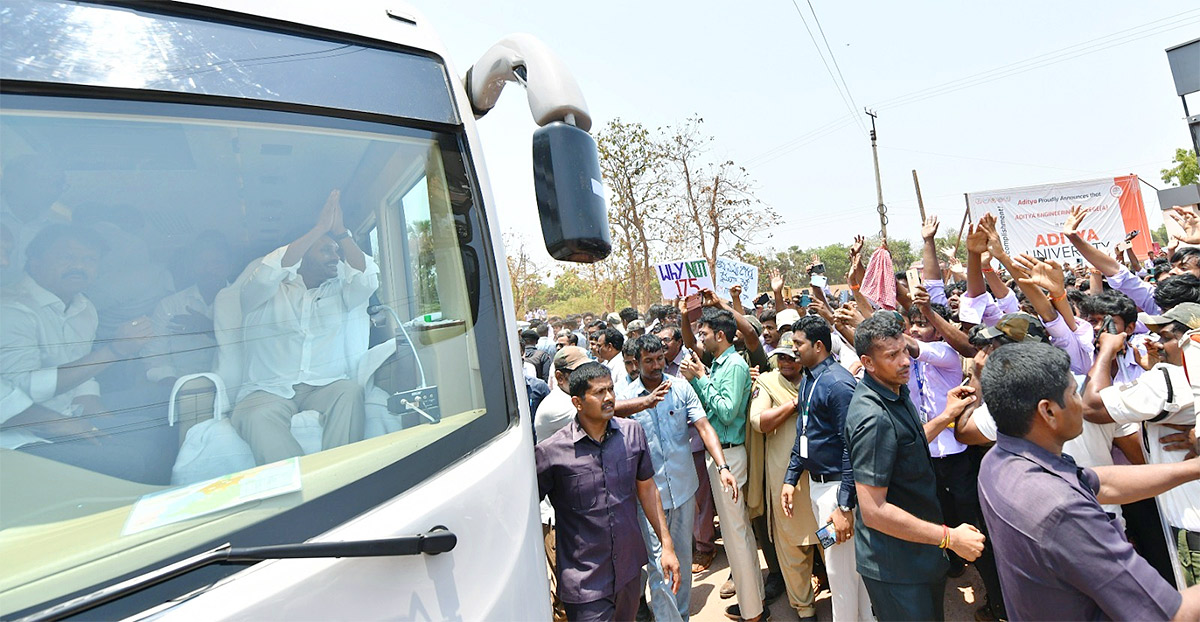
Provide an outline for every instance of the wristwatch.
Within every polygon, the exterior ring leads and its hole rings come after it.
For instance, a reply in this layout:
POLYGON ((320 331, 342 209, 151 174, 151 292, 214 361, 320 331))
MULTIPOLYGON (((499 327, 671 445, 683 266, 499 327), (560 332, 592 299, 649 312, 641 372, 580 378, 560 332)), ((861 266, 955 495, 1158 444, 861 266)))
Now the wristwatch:
POLYGON ((350 233, 348 229, 339 234, 329 234, 330 238, 335 241, 339 241, 348 237, 350 237, 350 233))
POLYGON ((731 470, 728 464, 722 464, 717 467, 718 472, 722 471, 723 470, 731 470))
POLYGON ((848 506, 844 506, 840 505, 836 507, 838 508, 837 509, 843 512, 847 512, 847 513, 852 511, 852 508, 848 506))

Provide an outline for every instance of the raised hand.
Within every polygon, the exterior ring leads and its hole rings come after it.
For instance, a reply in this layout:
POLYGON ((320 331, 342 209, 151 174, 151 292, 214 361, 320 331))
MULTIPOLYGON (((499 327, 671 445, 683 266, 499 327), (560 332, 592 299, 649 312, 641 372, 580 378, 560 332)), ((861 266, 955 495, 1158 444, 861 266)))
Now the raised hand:
POLYGON ((647 397, 648 401, 647 408, 653 407, 664 400, 669 393, 670 387, 670 381, 664 379, 647 397))
POLYGON ((922 240, 931 240, 936 237, 939 227, 939 220, 937 216, 929 216, 924 222, 921 231, 922 240))
POLYGON ((969 231, 966 239, 967 249, 969 253, 982 255, 988 251, 989 239, 987 233, 981 225, 970 225, 969 231))
POLYGON ((342 224, 342 219, 340 215, 340 190, 335 189, 331 192, 318 216, 315 229, 323 233, 329 232, 330 233, 339 234, 346 229, 342 224), (341 230, 335 230, 336 227, 341 230))
POLYGON ((832 324, 834 316, 826 304, 821 301, 814 298, 810 303, 809 308, 816 310, 818 314, 828 322, 832 324))
POLYGON ((1079 205, 1071 206, 1070 214, 1063 227, 1063 233, 1069 235, 1077 234, 1079 227, 1086 216, 1087 212, 1079 205))
POLYGON ((769 273, 770 277, 770 284, 772 291, 781 291, 784 285, 784 281, 782 273, 776 268, 772 268, 769 273))
POLYGON ((1025 254, 1014 258, 1015 263, 1027 273, 1026 278, 1019 278, 1020 282, 1038 287, 1049 292, 1056 297, 1065 291, 1064 277, 1061 264, 1048 260, 1044 260, 1025 254))
POLYGON ((835 323, 855 328, 864 320, 863 316, 855 309, 843 306, 834 313, 835 323))
POLYGON ((1177 237, 1181 242, 1192 244, 1200 244, 1200 219, 1193 210, 1186 210, 1180 207, 1174 207, 1168 214, 1182 229, 1183 233, 1177 237))

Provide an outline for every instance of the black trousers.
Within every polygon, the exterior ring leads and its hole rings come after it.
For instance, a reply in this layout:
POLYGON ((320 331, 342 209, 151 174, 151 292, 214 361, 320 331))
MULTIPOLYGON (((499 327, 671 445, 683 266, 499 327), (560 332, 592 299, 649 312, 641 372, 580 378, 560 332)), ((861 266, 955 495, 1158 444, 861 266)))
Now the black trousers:
POLYGON ((933 583, 909 584, 888 583, 862 577, 870 599, 873 611, 879 622, 906 621, 944 621, 944 599, 946 578, 933 583))
MULTIPOLYGON (((953 528, 962 523, 972 524, 987 536, 987 530, 979 503, 977 485, 978 463, 969 455, 968 451, 933 459, 938 497, 942 510, 945 524, 953 528)), ((987 591, 987 602, 999 606, 1003 606, 1003 598, 992 546, 988 545, 974 563, 987 591)), ((952 563, 964 563, 962 559, 947 549, 947 553, 952 563)))
POLYGON ((1150 498, 1121 506, 1126 525, 1126 535, 1137 552, 1166 580, 1174 585, 1175 579, 1168 548, 1174 544, 1168 544, 1162 529, 1162 523, 1155 499, 1150 498))

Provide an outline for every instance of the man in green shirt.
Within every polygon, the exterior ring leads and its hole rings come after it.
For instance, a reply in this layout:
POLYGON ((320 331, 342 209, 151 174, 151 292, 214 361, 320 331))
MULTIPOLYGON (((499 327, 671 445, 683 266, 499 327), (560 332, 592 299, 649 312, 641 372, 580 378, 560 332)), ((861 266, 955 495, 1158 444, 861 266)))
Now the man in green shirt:
POLYGON ((709 456, 707 462, 714 499, 720 520, 726 552, 737 588, 738 605, 727 610, 731 617, 735 615, 747 620, 760 620, 764 610, 764 586, 757 555, 757 548, 743 494, 734 499, 725 491, 720 490, 720 469, 730 469, 739 486, 745 487, 748 477, 748 467, 744 445, 746 432, 746 415, 751 386, 748 366, 733 348, 732 342, 738 328, 731 311, 706 307, 701 315, 695 336, 706 352, 714 357, 711 374, 694 354, 680 364, 680 373, 691 383, 705 409, 710 423, 717 432, 727 464, 717 466, 709 456))

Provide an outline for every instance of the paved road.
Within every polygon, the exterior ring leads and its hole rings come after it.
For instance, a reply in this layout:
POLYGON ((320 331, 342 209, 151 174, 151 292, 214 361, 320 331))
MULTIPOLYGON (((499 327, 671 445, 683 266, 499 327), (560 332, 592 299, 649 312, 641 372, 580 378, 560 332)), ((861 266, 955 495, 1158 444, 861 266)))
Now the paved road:
MULTIPOLYGON (((725 608, 736 602, 736 598, 725 600, 720 598, 718 592, 720 587, 729 576, 727 562, 722 548, 718 546, 718 553, 709 569, 702 573, 693 576, 693 584, 691 598, 691 620, 698 622, 727 622, 728 618, 724 614, 725 608)), ((973 621, 975 611, 981 606, 984 592, 978 575, 972 566, 961 577, 948 581, 946 593, 946 621, 973 621)), ((790 607, 786 594, 770 605, 772 621, 792 621, 799 620, 795 610, 790 607)), ((832 621, 830 594, 827 589, 817 595, 817 617, 821 622, 832 621)), ((766 566, 760 552, 760 565, 765 575, 766 566)))

